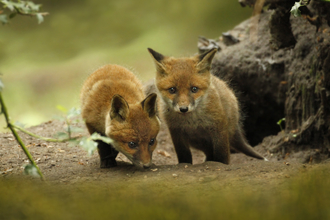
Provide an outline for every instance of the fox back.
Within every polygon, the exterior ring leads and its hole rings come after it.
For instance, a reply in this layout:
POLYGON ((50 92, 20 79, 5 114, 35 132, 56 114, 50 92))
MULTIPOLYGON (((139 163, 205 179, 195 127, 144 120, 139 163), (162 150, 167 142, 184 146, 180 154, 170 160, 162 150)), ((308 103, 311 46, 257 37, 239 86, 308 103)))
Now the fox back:
POLYGON ((98 149, 101 161, 101 167, 110 167, 116 165, 115 158, 120 151, 123 154, 138 167, 149 167, 152 163, 152 153, 156 146, 156 137, 159 131, 159 122, 156 116, 156 111, 155 107, 157 94, 151 94, 145 98, 142 89, 142 84, 133 73, 123 67, 116 65, 105 65, 97 70, 88 77, 82 88, 80 96, 81 102, 82 116, 90 134, 96 132, 104 136, 110 137, 113 141, 112 145, 108 145, 100 141, 98 144, 98 149))
POLYGON ((201 55, 185 58, 175 58, 165 56, 149 48, 149 51, 154 59, 156 66, 156 86, 162 99, 162 102, 160 115, 166 122, 169 128, 174 146, 178 157, 179 163, 193 163, 189 146, 202 150, 206 156, 206 160, 218 161, 228 164, 230 160, 230 146, 250 156, 260 159, 265 159, 254 151, 247 143, 243 134, 240 124, 239 106, 235 95, 225 82, 214 76, 210 72, 211 63, 216 50, 209 51, 201 55))

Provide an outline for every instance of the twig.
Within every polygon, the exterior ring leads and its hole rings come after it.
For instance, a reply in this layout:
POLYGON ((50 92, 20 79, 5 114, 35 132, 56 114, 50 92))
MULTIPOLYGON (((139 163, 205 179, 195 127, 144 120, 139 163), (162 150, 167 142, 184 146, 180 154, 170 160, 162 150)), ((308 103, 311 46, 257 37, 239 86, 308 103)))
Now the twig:
POLYGON ((32 16, 30 17, 35 16, 38 14, 42 15, 43 16, 49 15, 49 13, 48 12, 44 12, 34 13, 33 12, 29 13, 25 13, 16 8, 15 9, 17 14, 25 16, 32 16))
POLYGON ((13 124, 10 121, 6 106, 5 105, 5 104, 2 97, 2 93, 0 91, 0 97, 1 111, 4 115, 7 123, 7 125, 12 132, 15 138, 19 144, 30 161, 32 165, 36 167, 37 171, 40 176, 40 178, 44 181, 45 179, 41 171, 33 159, 31 155, 26 147, 19 136, 14 128, 13 124))

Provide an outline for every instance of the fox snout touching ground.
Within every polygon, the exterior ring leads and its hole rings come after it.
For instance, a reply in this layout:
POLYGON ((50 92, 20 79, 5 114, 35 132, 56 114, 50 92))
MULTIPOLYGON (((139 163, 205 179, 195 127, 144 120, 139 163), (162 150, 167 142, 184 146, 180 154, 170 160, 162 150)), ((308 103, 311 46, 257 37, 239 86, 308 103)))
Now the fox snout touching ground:
POLYGON ((148 168, 152 163, 152 154, 157 144, 156 137, 159 131, 159 121, 156 115, 156 101, 157 95, 153 93, 145 98, 141 83, 134 74, 125 68, 117 65, 105 65, 94 72, 88 77, 83 86, 80 94, 82 114, 84 120, 90 134, 96 132, 104 136, 110 137, 114 142, 110 145, 98 140, 98 150, 102 168, 117 166, 115 158, 119 152, 123 153, 132 163, 138 167, 148 168))
POLYGON ((247 142, 244 136, 240 123, 239 106, 235 95, 225 82, 214 76, 210 73, 211 63, 214 56, 217 50, 213 49, 203 54, 187 58, 175 58, 165 56, 149 48, 148 49, 154 60, 156 68, 156 86, 160 94, 162 101, 160 112, 160 116, 165 120, 170 132, 177 155, 179 163, 192 163, 191 146, 204 152, 206 156, 206 161, 216 161, 229 164, 230 160, 230 147, 244 153, 249 156, 260 159, 267 160, 256 152, 253 149, 247 142))

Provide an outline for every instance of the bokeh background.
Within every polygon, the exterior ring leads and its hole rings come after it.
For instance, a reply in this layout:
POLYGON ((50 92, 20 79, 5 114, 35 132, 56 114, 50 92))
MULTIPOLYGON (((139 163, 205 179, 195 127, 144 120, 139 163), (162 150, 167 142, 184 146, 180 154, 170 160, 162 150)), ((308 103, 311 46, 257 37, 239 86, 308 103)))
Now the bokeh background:
MULTIPOLYGON (((39 26, 36 18, 16 16, 9 24, 0 26, 0 70, 2 80, 5 85, 3 95, 12 120, 31 126, 51 119, 55 115, 63 114, 55 107, 61 105, 68 109, 72 107, 79 107, 79 93, 81 85, 88 75, 100 66, 109 63, 122 65, 132 70, 144 82, 154 77, 154 66, 146 48, 150 47, 166 55, 179 56, 189 56, 197 52, 197 41, 199 36, 216 39, 224 32, 231 29, 242 21, 250 17, 252 13, 251 8, 242 8, 237 0, 181 0, 158 0, 154 1, 146 0, 73 0, 69 1, 65 0, 38 0, 33 1, 44 6, 40 9, 50 13, 39 26)), ((0 126, 2 130, 5 125, 4 117, 0 117, 0 126)))

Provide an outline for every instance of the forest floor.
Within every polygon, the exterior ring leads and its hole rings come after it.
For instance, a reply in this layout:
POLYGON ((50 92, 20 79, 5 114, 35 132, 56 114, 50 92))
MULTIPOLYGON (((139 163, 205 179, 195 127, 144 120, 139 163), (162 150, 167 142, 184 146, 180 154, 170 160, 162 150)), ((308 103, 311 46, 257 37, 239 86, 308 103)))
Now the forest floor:
MULTIPOLYGON (((268 162, 251 158, 240 153, 232 154, 230 165, 214 162, 204 162, 204 155, 198 151, 193 151, 193 164, 177 164, 177 158, 169 134, 163 125, 158 138, 158 145, 153 155, 154 164, 150 169, 140 170, 133 166, 123 155, 119 154, 117 158, 118 166, 110 169, 100 169, 97 151, 91 157, 81 148, 77 146, 69 146, 69 143, 52 143, 38 140, 23 133, 19 133, 47 180, 46 184, 35 178, 23 174, 23 166, 28 163, 25 155, 11 133, 0 133, 0 207, 3 217, 16 216, 12 219, 34 215, 36 213, 41 216, 51 215, 55 218, 63 216, 48 207, 59 204, 57 211, 61 210, 62 214, 74 215, 78 219, 88 219, 88 214, 82 214, 82 209, 94 210, 96 214, 109 215, 102 207, 107 207, 106 202, 112 199, 116 203, 121 202, 124 208, 112 207, 109 212, 118 217, 122 216, 126 209, 139 210, 146 210, 145 206, 155 206, 184 213, 181 217, 174 214, 174 218, 197 216, 220 212, 230 216, 234 213, 240 214, 238 206, 258 219, 270 211, 272 201, 285 199, 289 202, 287 195, 297 195, 302 190, 303 194, 297 197, 288 197, 301 203, 301 196, 305 195, 310 200, 308 190, 301 186, 294 187, 292 193, 290 188, 295 184, 315 185, 319 191, 324 188, 318 184, 324 185, 327 190, 321 192, 330 194, 328 187, 330 166, 330 159, 317 164, 309 163, 302 163, 306 158, 301 158, 303 154, 288 155, 284 158, 278 155, 273 155, 266 151, 264 145, 259 145, 254 148, 268 158, 268 162), (223 207, 214 208, 215 202, 199 204, 215 196, 218 205, 231 203, 230 211, 223 207), (86 202, 85 197, 92 201, 97 200, 96 204, 92 205, 86 202), (46 207, 42 213, 38 208, 40 202, 46 207), (262 208, 265 202, 270 203, 267 209, 262 208), (246 205, 232 204, 236 200, 246 205), (132 207, 125 207, 128 203, 132 205, 132 197, 134 202, 132 207), (17 213, 9 210, 24 210, 17 213), (212 212, 207 211, 207 207, 212 208, 212 212), (254 204, 252 209, 248 208, 250 204, 254 204), (104 211, 99 213, 96 207, 104 211), (182 201, 184 197, 183 202, 178 205, 178 200, 182 201), (24 205, 27 201, 29 206, 24 205)), ((51 137, 59 131, 64 130, 65 123, 55 120, 27 129, 32 132, 45 137, 51 137)), ((311 212, 313 217, 321 215, 330 216, 330 213, 326 207, 330 204, 330 196, 327 196, 324 207, 317 202, 317 208, 311 212)), ((79 135, 87 135, 87 129, 79 135)), ((124 214, 128 219, 133 214, 124 214)), ((153 212, 145 218, 156 215, 153 212)), ((159 215, 165 218, 160 210, 159 215)), ((287 213, 288 219, 293 217, 287 213)), ((77 125, 84 128, 83 124, 77 125)))
MULTIPOLYGON (((142 170, 132 165, 125 156, 119 154, 117 158, 118 167, 101 170, 97 151, 91 157, 82 148, 65 143, 56 143, 39 140, 19 132, 21 137, 46 178, 45 182, 33 177, 24 175, 24 165, 28 164, 28 160, 11 133, 0 133, 0 219, 138 219, 277 219, 330 219, 330 159, 317 158, 318 149, 306 149, 298 152, 270 153, 267 149, 274 147, 281 136, 270 136, 254 148, 269 160, 268 162, 254 159, 240 153, 231 154, 231 161, 229 165, 216 162, 204 162, 205 156, 199 151, 193 149, 193 164, 178 164, 176 156, 170 136, 165 126, 162 126, 158 139, 158 145, 153 154, 153 167, 142 170)), ((43 137, 53 137, 57 132, 65 130, 65 122, 53 120, 27 129, 43 137)), ((315 33, 306 21, 296 20, 301 23, 293 24, 295 36, 308 36, 302 32, 315 33)), ((295 48, 297 54, 304 55, 306 47, 314 36, 300 40, 295 48)), ((290 50, 280 50, 272 58, 286 63, 289 56, 293 57, 290 50)), ((297 69, 288 68, 288 71, 300 72, 307 63, 297 59, 298 65, 297 69)), ((226 57, 231 58, 229 49, 234 47, 232 54, 236 53, 239 44, 226 50, 226 57)), ((88 136, 85 126, 81 123, 76 125, 84 129, 83 133, 75 135, 88 136)), ((321 32, 326 40, 330 35, 328 29, 321 32)), ((257 52, 251 49, 257 60, 260 58, 257 52)), ((268 33, 266 28, 260 30, 268 33)), ((272 123, 265 122, 268 127, 272 123)), ((267 51, 267 47, 261 47, 267 51)))

